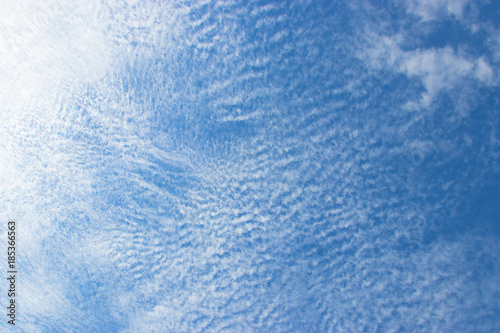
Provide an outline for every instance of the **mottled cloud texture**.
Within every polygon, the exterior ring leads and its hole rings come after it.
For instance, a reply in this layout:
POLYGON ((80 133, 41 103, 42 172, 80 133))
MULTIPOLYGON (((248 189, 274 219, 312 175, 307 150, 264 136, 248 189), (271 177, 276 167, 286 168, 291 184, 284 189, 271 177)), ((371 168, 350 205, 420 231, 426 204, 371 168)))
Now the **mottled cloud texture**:
POLYGON ((497 6, 489 2, 447 1, 389 2, 386 7, 375 3, 194 1, 154 2, 89 1, 85 3, 24 1, 3 3, 0 17, 0 227, 3 243, 9 218, 18 221, 19 276, 18 323, 14 329, 0 319, 0 328, 23 332, 405 332, 492 332, 500 329, 499 197, 500 155, 498 83, 499 53, 497 6))

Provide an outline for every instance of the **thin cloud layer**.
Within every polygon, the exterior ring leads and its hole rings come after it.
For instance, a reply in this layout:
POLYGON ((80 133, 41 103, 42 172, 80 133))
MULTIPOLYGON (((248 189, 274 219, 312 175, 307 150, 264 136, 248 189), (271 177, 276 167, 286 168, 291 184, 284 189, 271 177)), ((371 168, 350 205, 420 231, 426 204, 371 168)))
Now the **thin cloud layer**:
POLYGON ((390 7, 324 3, 192 2, 171 3, 115 2, 72 5, 56 2, 7 4, 0 18, 0 66, 6 77, 0 84, 0 202, 3 220, 16 219, 19 229, 19 313, 17 330, 33 332, 60 331, 99 332, 195 332, 442 331, 487 332, 499 329, 500 291, 496 280, 499 270, 498 185, 499 165, 498 64, 495 20, 475 21, 488 7, 463 1, 393 3, 390 7))

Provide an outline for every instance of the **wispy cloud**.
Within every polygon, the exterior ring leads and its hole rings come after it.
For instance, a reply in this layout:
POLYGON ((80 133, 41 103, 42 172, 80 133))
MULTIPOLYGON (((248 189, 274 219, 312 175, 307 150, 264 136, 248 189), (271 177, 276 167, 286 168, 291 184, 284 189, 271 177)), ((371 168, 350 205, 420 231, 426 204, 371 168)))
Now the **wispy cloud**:
POLYGON ((409 50, 405 51, 399 45, 405 37, 401 35, 390 36, 379 36, 370 34, 368 45, 361 51, 360 56, 372 68, 380 70, 390 70, 404 74, 410 77, 416 77, 420 79, 426 91, 422 96, 419 102, 421 106, 429 107, 440 92, 447 92, 461 85, 463 81, 477 80, 478 84, 489 85, 496 85, 496 78, 494 70, 484 57, 474 57, 458 54, 451 47, 409 50))
POLYGON ((429 0, 419 1, 411 0, 409 1, 403 2, 407 8, 407 12, 419 15, 423 20, 429 20, 441 18, 443 16, 452 16, 456 18, 461 18, 466 6, 471 2, 468 0, 429 0))

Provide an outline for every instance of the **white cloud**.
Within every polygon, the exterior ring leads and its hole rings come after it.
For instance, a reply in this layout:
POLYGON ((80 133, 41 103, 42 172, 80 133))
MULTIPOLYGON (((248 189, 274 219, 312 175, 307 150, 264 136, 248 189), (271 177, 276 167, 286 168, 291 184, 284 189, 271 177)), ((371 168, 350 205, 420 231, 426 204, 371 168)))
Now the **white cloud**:
POLYGON ((407 12, 416 14, 420 16, 424 21, 431 20, 443 15, 448 15, 453 16, 457 18, 461 18, 463 14, 464 9, 468 4, 470 0, 411 0, 407 2, 407 12))
POLYGON ((409 51, 405 51, 399 46, 399 42, 404 38, 400 35, 396 35, 392 38, 385 36, 377 36, 371 35, 369 45, 359 56, 367 62, 368 66, 378 69, 389 69, 406 74, 411 77, 419 77, 427 91, 421 96, 420 104, 425 107, 429 106, 441 91, 446 91, 458 86, 465 80, 475 79, 484 84, 494 84, 494 71, 487 61, 484 57, 476 58, 470 58, 457 54, 454 50, 449 47, 440 48, 418 49, 409 51))
POLYGON ((420 76, 426 89, 426 93, 422 97, 421 101, 424 106, 428 106, 434 99, 441 90, 451 88, 460 80, 471 73, 475 64, 462 57, 455 55, 453 51, 449 48, 435 49, 418 50, 411 52, 402 52, 399 70, 410 76, 420 76))
POLYGON ((483 56, 476 61, 475 71, 475 75, 477 79, 486 83, 490 83, 491 84, 494 78, 494 71, 484 58, 483 56))

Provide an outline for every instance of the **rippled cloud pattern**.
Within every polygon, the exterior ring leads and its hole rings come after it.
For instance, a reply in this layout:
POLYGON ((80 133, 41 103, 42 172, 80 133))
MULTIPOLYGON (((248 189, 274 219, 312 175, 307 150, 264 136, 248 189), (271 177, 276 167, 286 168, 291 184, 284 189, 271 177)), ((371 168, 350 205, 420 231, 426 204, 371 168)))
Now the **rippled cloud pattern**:
MULTIPOLYGON (((0 221, 4 241, 8 219, 18 221, 19 274, 18 323, 12 328, 3 317, 0 330, 26 332, 487 332, 500 331, 500 66, 500 9, 499 2, 458 0, 412 1, 76 1, 3 1, 0 17, 0 221)), ((2 292, 0 299, 6 305, 7 295, 2 292)))

